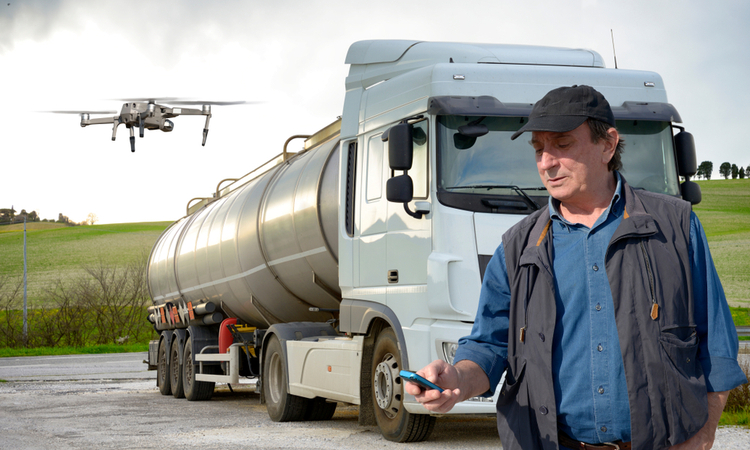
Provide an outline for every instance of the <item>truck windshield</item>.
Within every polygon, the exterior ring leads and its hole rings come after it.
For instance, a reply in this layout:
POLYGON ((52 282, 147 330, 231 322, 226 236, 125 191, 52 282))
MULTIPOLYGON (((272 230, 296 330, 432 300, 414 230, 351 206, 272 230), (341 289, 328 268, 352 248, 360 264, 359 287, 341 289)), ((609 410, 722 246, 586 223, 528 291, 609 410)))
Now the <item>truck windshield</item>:
MULTIPOLYGON (((527 214, 547 204, 548 195, 538 175, 533 150, 524 136, 512 141, 510 136, 525 123, 526 117, 486 117, 446 115, 437 117, 437 138, 438 198, 445 205, 471 211, 527 214), (486 134, 476 133, 477 125, 486 127, 486 134), (462 135, 458 128, 463 126, 462 130, 471 129, 470 136, 462 135)), ((622 156, 623 164, 622 174, 632 186, 670 195, 680 195, 675 165, 671 129, 668 122, 626 120, 617 122, 618 129, 625 140, 626 145, 622 156)))

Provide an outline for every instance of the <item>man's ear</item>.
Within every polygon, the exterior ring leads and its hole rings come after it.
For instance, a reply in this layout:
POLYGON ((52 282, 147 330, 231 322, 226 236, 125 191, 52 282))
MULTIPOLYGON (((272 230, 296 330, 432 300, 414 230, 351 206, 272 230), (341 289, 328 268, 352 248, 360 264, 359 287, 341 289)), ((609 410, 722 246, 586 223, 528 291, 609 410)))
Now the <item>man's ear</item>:
POLYGON ((607 165, 614 155, 616 149, 619 142, 620 138, 619 134, 616 128, 612 127, 607 130, 608 139, 603 140, 604 146, 603 155, 602 153, 604 163, 607 165))

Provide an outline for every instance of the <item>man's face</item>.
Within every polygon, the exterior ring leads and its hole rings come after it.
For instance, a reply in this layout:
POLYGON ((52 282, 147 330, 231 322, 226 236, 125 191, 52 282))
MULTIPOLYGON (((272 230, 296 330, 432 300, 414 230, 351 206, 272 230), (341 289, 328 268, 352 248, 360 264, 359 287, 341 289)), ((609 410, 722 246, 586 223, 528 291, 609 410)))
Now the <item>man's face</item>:
POLYGON ((606 165, 613 156, 617 140, 617 133, 614 128, 610 129, 610 136, 613 132, 614 142, 602 139, 597 143, 592 142, 589 125, 585 123, 575 129, 565 133, 551 132, 533 132, 531 141, 536 153, 536 161, 539 174, 544 185, 552 197, 564 203, 573 203, 595 198, 607 177, 612 177, 606 165))

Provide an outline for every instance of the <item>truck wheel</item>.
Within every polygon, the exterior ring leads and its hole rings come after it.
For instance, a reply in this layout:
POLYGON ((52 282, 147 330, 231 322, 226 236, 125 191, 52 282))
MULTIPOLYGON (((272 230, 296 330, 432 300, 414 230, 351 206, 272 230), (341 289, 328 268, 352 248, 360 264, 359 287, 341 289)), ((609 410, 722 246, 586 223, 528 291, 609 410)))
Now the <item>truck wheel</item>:
POLYGON ((406 411, 403 405, 404 390, 402 380, 399 373, 402 368, 401 358, 398 349, 398 340, 392 328, 385 328, 378 336, 374 348, 371 374, 372 378, 374 409, 377 424, 383 436, 390 441, 399 442, 416 442, 426 440, 433 430, 436 419, 428 414, 412 414, 406 411))
MULTIPOLYGON (((196 381, 195 376, 199 369, 199 364, 193 364, 192 339, 189 337, 186 342, 183 354, 183 376, 182 381, 185 397, 190 401, 196 401, 209 400, 213 394, 215 386, 215 382, 196 381)), ((211 373, 213 366, 205 366, 206 372, 211 373)))
POLYGON ((263 381, 262 386, 267 405, 267 410, 271 419, 276 422, 299 421, 305 418, 309 400, 305 398, 288 394, 288 376, 286 371, 285 360, 281 344, 277 336, 271 336, 265 352, 263 367, 263 381))
POLYGON ((159 390, 162 395, 171 395, 171 380, 169 372, 168 357, 168 352, 166 346, 166 339, 161 339, 159 345, 158 351, 157 374, 157 379, 159 390))
POLYGON ((308 401, 308 405, 304 420, 309 421, 319 421, 330 420, 334 414, 337 406, 337 402, 329 402, 324 398, 316 397, 316 398, 308 401))
POLYGON ((182 376, 183 368, 179 361, 179 346, 177 336, 172 341, 170 353, 170 379, 172 390, 172 395, 176 398, 185 398, 182 380, 182 376))

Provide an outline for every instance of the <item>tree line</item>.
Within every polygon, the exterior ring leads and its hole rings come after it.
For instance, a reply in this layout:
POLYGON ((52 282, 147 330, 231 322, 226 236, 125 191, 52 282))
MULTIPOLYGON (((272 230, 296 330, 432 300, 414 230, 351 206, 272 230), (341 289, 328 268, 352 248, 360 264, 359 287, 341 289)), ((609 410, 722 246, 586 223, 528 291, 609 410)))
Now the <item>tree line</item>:
MULTIPOLYGON (((725 162, 720 165, 719 170, 720 175, 727 179, 731 178, 734 179, 740 178, 738 179, 750 178, 750 164, 746 168, 729 162, 725 162)), ((696 177, 710 180, 713 172, 713 163, 710 161, 704 161, 697 167, 696 177)))
POLYGON ((36 211, 27 212, 24 208, 17 214, 13 206, 10 208, 0 208, 0 225, 14 224, 26 222, 39 222, 62 223, 70 226, 85 225, 92 225, 98 221, 98 217, 93 213, 89 213, 87 217, 84 221, 78 223, 70 220, 69 216, 59 213, 57 220, 53 219, 42 219, 36 211))

